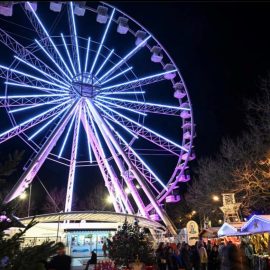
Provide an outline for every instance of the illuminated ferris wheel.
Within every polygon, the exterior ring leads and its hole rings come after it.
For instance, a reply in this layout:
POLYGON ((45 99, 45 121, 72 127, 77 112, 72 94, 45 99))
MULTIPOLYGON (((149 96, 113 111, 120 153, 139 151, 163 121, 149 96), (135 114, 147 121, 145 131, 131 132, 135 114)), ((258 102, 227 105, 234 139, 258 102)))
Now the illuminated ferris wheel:
POLYGON ((9 64, 0 63, 1 90, 0 107, 6 111, 13 127, 6 129, 1 126, 0 135, 0 144, 17 135, 33 150, 33 154, 25 166, 23 174, 5 199, 6 203, 14 199, 27 189, 47 158, 68 167, 67 190, 65 208, 65 212, 72 211, 73 188, 77 170, 81 167, 89 167, 89 171, 99 169, 112 200, 116 212, 138 215, 155 220, 162 220, 171 232, 175 232, 170 220, 163 208, 163 204, 177 202, 181 199, 179 193, 179 183, 189 181, 188 162, 195 158, 192 148, 192 142, 194 135, 194 127, 191 104, 186 87, 179 71, 169 54, 153 35, 131 17, 107 3, 81 2, 57 2, 43 3, 27 2, 16 4, 10 2, 0 6, 1 17, 6 16, 10 22, 14 19, 25 30, 14 34, 0 26, 0 40, 9 50, 11 60, 9 64), (169 169, 168 176, 161 177, 159 172, 166 163, 167 156, 174 163, 173 170, 169 169), (29 31, 31 39, 25 39, 29 31), (15 12, 22 12, 17 18, 15 12), (79 154, 87 151, 87 155, 79 154), (155 159, 156 163, 150 164, 155 159))

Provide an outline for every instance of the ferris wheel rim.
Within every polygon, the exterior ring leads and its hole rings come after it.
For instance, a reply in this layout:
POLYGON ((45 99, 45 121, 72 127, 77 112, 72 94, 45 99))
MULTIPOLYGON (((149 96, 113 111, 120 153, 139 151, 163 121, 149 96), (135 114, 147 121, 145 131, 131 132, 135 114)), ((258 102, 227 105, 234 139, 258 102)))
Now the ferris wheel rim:
MULTIPOLYGON (((191 114, 190 120, 191 124, 191 138, 187 141, 189 141, 189 143, 186 160, 184 161, 180 170, 179 169, 174 169, 174 171, 172 175, 169 180, 170 181, 166 181, 167 189, 167 190, 163 189, 163 190, 156 198, 156 199, 160 204, 165 199, 167 195, 171 193, 171 192, 174 188, 179 182, 176 178, 177 173, 178 174, 182 174, 185 169, 186 169, 188 161, 189 161, 189 157, 191 153, 192 146, 194 133, 194 128, 193 115, 192 108, 188 91, 179 69, 178 68, 171 57, 167 51, 156 38, 152 35, 150 31, 149 31, 131 17, 122 11, 116 8, 109 4, 101 2, 104 4, 110 7, 115 9, 119 13, 124 15, 133 21, 135 24, 140 26, 140 28, 144 30, 151 35, 151 36, 154 40, 162 49, 162 50, 166 55, 172 64, 176 69, 177 74, 180 79, 181 82, 184 86, 184 90, 186 94, 187 98, 187 101, 189 105, 191 114)), ((179 156, 178 163, 182 160, 182 156, 183 150, 181 150, 181 152, 179 156)), ((182 145, 184 145, 186 141, 183 137, 182 140, 182 145)), ((163 68, 165 64, 161 63, 161 64, 163 68)), ((185 122, 182 118, 182 123, 184 124, 185 122)), ((147 44, 149 50, 150 50, 149 46, 151 45, 147 44)), ((172 85, 174 82, 172 78, 172 80, 172 85)), ((135 32, 133 30, 133 36, 135 32)), ((150 209, 149 205, 147 209, 150 209)))

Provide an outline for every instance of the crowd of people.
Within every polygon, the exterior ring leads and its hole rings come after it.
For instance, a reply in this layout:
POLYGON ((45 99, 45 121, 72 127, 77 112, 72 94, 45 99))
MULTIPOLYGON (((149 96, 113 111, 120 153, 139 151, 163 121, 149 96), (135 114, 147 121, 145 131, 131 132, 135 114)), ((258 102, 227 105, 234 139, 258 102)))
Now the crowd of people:
POLYGON ((237 246, 230 241, 226 245, 222 241, 219 245, 213 244, 209 241, 206 243, 200 239, 195 245, 191 246, 184 242, 174 247, 168 243, 166 244, 160 243, 156 251, 156 254, 158 270, 207 270, 248 270, 252 269, 252 258, 253 250, 251 244, 244 242, 239 246, 237 246))

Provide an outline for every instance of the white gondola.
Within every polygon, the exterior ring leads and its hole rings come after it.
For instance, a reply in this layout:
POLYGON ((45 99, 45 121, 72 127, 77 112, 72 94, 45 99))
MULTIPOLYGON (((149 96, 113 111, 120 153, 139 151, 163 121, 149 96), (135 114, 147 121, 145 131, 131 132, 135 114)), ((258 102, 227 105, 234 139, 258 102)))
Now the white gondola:
POLYGON ((128 23, 128 19, 124 17, 119 17, 118 20, 117 32, 121 34, 126 34, 128 32, 129 28, 128 23))
POLYGON ((151 61, 155 63, 159 63, 161 62, 163 58, 162 49, 158 46, 154 46, 151 50, 152 54, 151 59, 151 61))
POLYGON ((173 70, 175 70, 175 69, 174 65, 170 64, 166 64, 164 68, 164 71, 171 71, 171 70, 173 71, 170 73, 166 73, 164 76, 165 79, 170 80, 174 79, 176 76, 176 72, 174 71, 173 70))
POLYGON ((54 11, 55 12, 60 12, 62 8, 62 3, 60 2, 50 2, 50 10, 54 11))
POLYGON ((135 35, 136 37, 135 44, 137 47, 140 43, 141 45, 139 46, 144 47, 146 43, 147 42, 143 43, 142 42, 146 37, 147 33, 145 31, 139 30, 138 30, 135 35))
POLYGON ((29 2, 25 2, 25 9, 29 11, 31 11, 31 8, 28 6, 30 5, 35 12, 36 12, 37 8, 37 2, 29 2), (27 4, 29 3, 29 5, 27 4))
POLYGON ((180 201, 181 199, 180 195, 172 195, 174 194, 167 196, 166 199, 166 203, 175 203, 180 201))
POLYGON ((83 2, 79 2, 75 4, 74 10, 74 14, 76 14, 78 16, 84 16, 85 12, 85 8, 84 7, 86 3, 85 1, 81 1, 83 2))
POLYGON ((178 99, 181 99, 185 97, 186 95, 185 89, 183 84, 179 82, 177 83, 175 83, 174 86, 175 91, 174 93, 174 97, 178 99))
POLYGON ((6 16, 12 16, 13 14, 13 4, 10 2, 4 2, 0 3, 0 14, 6 16))
POLYGON ((97 14, 96 21, 100 23, 105 24, 107 22, 108 18, 108 8, 104 6, 98 6, 97 10, 97 14))

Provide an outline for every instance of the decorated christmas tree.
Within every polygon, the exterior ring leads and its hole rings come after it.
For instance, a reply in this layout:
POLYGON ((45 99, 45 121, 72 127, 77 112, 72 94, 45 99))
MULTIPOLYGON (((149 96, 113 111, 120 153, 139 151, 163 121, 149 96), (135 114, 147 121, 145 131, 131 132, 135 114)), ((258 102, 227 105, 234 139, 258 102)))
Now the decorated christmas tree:
POLYGON ((129 264, 139 260, 141 262, 147 265, 153 264, 154 260, 152 242, 148 234, 144 230, 140 228, 137 221, 134 222, 134 224, 129 224, 126 220, 121 228, 117 231, 115 235, 113 236, 112 241, 108 240, 109 257, 112 259, 117 266, 129 266, 129 264))

